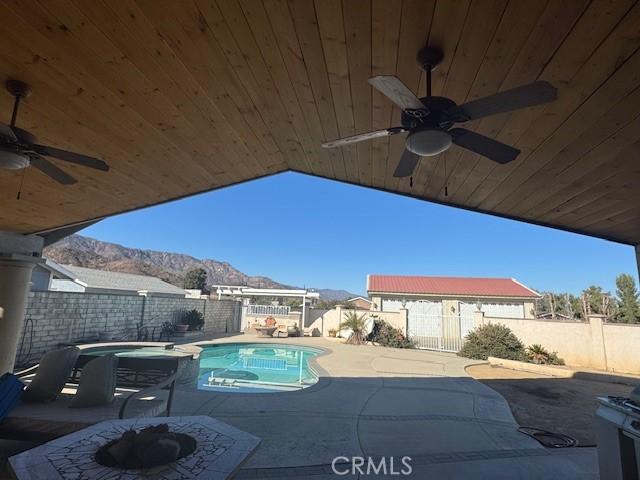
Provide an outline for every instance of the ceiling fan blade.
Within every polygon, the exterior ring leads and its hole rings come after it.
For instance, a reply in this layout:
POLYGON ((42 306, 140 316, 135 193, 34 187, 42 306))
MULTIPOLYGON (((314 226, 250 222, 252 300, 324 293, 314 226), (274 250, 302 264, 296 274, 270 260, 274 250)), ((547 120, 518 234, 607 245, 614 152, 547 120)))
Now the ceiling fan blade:
POLYGON ((50 156, 65 161, 87 167, 105 171, 109 171, 109 166, 104 162, 98 159, 80 154, 59 149, 52 147, 34 144, 29 146, 40 155, 50 156))
POLYGON ((501 164, 505 164, 514 160, 520 152, 520 150, 485 136, 463 128, 455 128, 448 131, 451 134, 453 143, 466 149, 486 157, 491 160, 501 164))
POLYGON ((368 82, 375 88, 390 99, 394 103, 403 110, 428 110, 417 96, 398 78, 394 76, 380 76, 373 77, 368 79, 368 82))
POLYGON ((0 137, 6 141, 10 141, 13 142, 17 141, 17 138, 14 133, 11 127, 8 125, 0 123, 0 137))
POLYGON ((44 173, 59 183, 65 185, 70 185, 78 182, 75 178, 69 175, 49 161, 38 155, 30 155, 30 164, 44 173))
POLYGON ((322 148, 331 148, 338 147, 371 139, 381 137, 389 136, 408 131, 402 127, 393 127, 391 128, 355 135, 334 140, 326 142, 322 144, 322 148))
POLYGON ((464 119, 458 121, 464 121, 477 119, 492 115, 511 111, 550 102, 557 99, 557 89, 552 85, 545 81, 538 81, 532 83, 501 92, 496 94, 475 100, 459 106, 454 110, 452 118, 455 119, 456 113, 461 115, 464 119))
POLYGON ((421 157, 418 155, 406 149, 405 149, 395 170, 393 176, 398 178, 411 176, 413 173, 421 157))

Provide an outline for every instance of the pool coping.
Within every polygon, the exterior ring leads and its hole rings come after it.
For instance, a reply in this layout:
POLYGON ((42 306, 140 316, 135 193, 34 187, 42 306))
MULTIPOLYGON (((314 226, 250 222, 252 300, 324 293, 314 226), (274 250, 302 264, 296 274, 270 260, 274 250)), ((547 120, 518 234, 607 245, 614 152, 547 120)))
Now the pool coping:
POLYGON ((243 396, 264 395, 298 395, 316 392, 327 387, 331 384, 332 380, 331 376, 328 371, 318 364, 317 358, 334 353, 330 348, 315 346, 308 346, 292 343, 282 343, 270 341, 266 338, 265 341, 234 341, 228 342, 211 340, 195 342, 186 345, 192 345, 198 347, 235 344, 241 345, 264 344, 295 347, 304 347, 319 350, 320 353, 308 359, 308 366, 318 375, 318 381, 314 384, 298 390, 292 391, 254 392, 248 393, 238 392, 232 393, 214 391, 208 392, 205 390, 198 390, 196 386, 187 389, 202 392, 233 397, 243 396))

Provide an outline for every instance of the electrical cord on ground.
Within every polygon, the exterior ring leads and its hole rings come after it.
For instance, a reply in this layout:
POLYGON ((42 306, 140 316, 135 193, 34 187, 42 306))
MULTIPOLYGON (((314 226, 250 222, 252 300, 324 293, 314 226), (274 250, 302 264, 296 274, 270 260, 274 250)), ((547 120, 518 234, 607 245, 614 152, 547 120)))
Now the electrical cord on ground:
POLYGON ((547 448, 566 448, 578 446, 578 441, 574 438, 564 434, 552 432, 533 427, 519 427, 518 431, 531 437, 547 448))

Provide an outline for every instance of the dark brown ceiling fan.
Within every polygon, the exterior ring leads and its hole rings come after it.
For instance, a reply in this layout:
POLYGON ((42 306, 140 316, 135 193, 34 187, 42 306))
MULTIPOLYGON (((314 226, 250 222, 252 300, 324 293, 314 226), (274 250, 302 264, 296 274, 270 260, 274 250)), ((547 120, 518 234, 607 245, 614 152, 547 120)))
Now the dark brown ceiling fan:
POLYGON ((367 80, 371 85, 386 96, 402 110, 401 126, 355 135, 326 142, 321 145, 325 148, 333 148, 379 137, 408 133, 405 143, 405 148, 393 177, 407 177, 412 175, 421 156, 433 156, 445 151, 454 144, 501 164, 511 162, 521 153, 518 149, 464 128, 452 128, 454 124, 550 102, 557 98, 557 89, 547 82, 538 81, 475 100, 459 106, 449 98, 431 95, 431 72, 442 60, 443 56, 441 50, 426 46, 418 52, 417 60, 421 68, 426 71, 427 89, 427 97, 419 98, 395 76, 376 76, 367 80))
POLYGON ((77 180, 43 157, 52 157, 67 162, 103 171, 109 171, 109 166, 101 160, 84 155, 38 144, 35 136, 23 129, 15 127, 20 101, 30 95, 30 89, 25 83, 15 80, 9 80, 5 83, 7 89, 15 99, 11 121, 9 125, 0 123, 0 168, 11 170, 23 169, 32 166, 38 169, 57 182, 64 185, 75 184, 77 180))

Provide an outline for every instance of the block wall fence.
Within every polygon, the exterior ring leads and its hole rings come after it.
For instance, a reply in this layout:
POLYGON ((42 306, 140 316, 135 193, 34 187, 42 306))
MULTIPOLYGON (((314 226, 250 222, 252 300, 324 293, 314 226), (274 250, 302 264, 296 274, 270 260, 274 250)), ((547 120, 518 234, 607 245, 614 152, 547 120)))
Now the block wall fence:
POLYGON ((116 340, 136 340, 139 324, 155 330, 155 337, 159 335, 161 324, 167 321, 178 321, 187 310, 195 309, 203 313, 205 319, 204 334, 212 334, 239 331, 241 307, 238 302, 231 300, 216 300, 173 297, 63 292, 42 291, 29 293, 24 323, 19 345, 17 364, 40 358, 44 353, 62 344, 89 337, 94 337, 102 333, 116 340))

